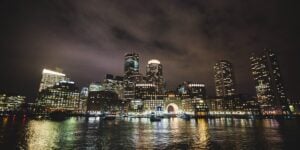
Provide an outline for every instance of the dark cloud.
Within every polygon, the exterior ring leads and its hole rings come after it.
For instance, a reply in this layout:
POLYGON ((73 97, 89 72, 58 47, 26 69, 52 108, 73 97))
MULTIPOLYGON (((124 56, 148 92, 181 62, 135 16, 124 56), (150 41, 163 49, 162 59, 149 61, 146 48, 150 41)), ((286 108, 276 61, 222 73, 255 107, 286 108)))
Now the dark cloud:
POLYGON ((278 54, 289 95, 296 96, 299 79, 300 71, 288 66, 298 66, 300 63, 298 57, 298 47, 299 24, 297 20, 299 12, 294 3, 277 0, 273 1, 241 1, 235 0, 223 1, 215 0, 205 1, 191 0, 159 1, 139 0, 127 1, 115 0, 105 1, 89 0, 84 2, 79 0, 46 1, 27 1, 21 2, 8 0, 0 2, 1 27, 0 31, 1 67, 2 71, 0 81, 1 90, 8 92, 18 92, 32 97, 36 93, 41 76, 41 70, 45 67, 52 68, 59 67, 81 86, 86 85, 93 81, 102 80, 106 73, 123 74, 123 53, 135 51, 141 54, 141 72, 144 73, 147 60, 153 58, 160 59, 164 67, 164 74, 170 88, 173 88, 184 80, 188 80, 202 82, 207 84, 210 95, 214 95, 213 66, 218 60, 227 59, 233 63, 239 92, 254 94, 253 80, 250 73, 250 64, 249 57, 252 52, 258 52, 266 48, 274 48, 278 54))

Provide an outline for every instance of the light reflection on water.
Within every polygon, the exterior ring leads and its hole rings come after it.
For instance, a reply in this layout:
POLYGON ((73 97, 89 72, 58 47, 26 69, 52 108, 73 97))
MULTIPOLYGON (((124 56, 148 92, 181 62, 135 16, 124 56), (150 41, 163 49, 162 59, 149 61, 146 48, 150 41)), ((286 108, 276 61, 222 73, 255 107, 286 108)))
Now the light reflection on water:
POLYGON ((77 118, 73 117, 64 121, 36 120, 5 118, 0 118, 0 147, 6 146, 9 149, 39 149, 43 150, 50 149, 221 149, 276 149, 289 148, 297 144, 297 139, 300 138, 299 129, 299 120, 294 120, 278 121, 269 119, 265 120, 255 120, 222 118, 214 119, 202 119, 186 121, 179 118, 164 119, 160 122, 150 122, 150 120, 145 118, 143 119, 134 118, 118 119, 114 121, 104 121, 99 118, 93 117, 88 118, 82 117, 77 118))

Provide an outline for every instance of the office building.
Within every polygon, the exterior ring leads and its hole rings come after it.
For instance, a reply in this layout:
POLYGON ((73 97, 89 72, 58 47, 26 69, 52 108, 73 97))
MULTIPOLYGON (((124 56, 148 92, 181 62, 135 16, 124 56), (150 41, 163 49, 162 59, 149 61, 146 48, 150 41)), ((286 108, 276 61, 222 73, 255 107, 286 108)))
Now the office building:
POLYGON ((105 91, 111 91, 116 93, 117 94, 118 94, 119 99, 124 99, 124 86, 123 77, 121 76, 116 76, 109 74, 107 74, 105 79, 104 80, 102 84, 104 92, 105 91))
POLYGON ((87 103, 89 91, 89 88, 87 87, 83 87, 81 90, 80 95, 79 110, 81 113, 85 113, 87 109, 87 103))
POLYGON ((25 104, 25 98, 27 97, 23 96, 8 96, 5 94, 0 94, 0 112, 2 112, 6 113, 20 111, 23 104, 25 104))
POLYGON ((139 99, 143 100, 147 99, 149 95, 152 95, 154 100, 155 98, 156 90, 156 86, 155 84, 145 83, 138 83, 136 84, 135 85, 135 99, 139 99))
POLYGON ((49 87, 52 87, 53 86, 60 81, 64 81, 67 80, 66 75, 60 72, 62 71, 58 70, 60 71, 54 71, 47 69, 43 69, 42 74, 42 78, 40 83, 39 92, 40 92, 45 89, 49 87))
POLYGON ((89 88, 88 87, 89 92, 99 91, 103 91, 104 89, 104 88, 100 82, 92 82, 94 83, 90 83, 89 88))
POLYGON ((224 97, 233 95, 236 93, 235 88, 235 82, 233 68, 232 64, 228 61, 224 60, 220 60, 222 61, 217 62, 214 67, 214 76, 216 91, 216 96, 219 96, 224 97))
POLYGON ((74 112, 75 111, 79 111, 80 96, 80 92, 78 88, 76 86, 74 82, 70 81, 60 81, 51 87, 49 87, 39 93, 38 100, 38 106, 43 107, 45 112, 60 111, 70 111, 74 112))
POLYGON ((127 53, 126 55, 125 53, 125 58, 124 71, 124 75, 125 79, 130 79, 132 76, 133 75, 139 74, 139 54, 135 53, 127 53))
POLYGON ((165 89, 165 82, 163 76, 162 64, 161 64, 159 60, 155 59, 151 59, 150 61, 149 59, 146 69, 146 82, 148 83, 155 84, 157 88, 156 91, 159 95, 160 94, 164 93, 165 89))
POLYGON ((115 92, 109 91, 91 91, 93 92, 89 92, 87 106, 87 112, 90 114, 98 114, 106 112, 110 112, 117 111, 121 110, 121 105, 122 103, 118 96, 115 92))
POLYGON ((134 99, 135 95, 135 84, 143 82, 143 75, 139 73, 139 55, 136 53, 127 53, 126 55, 125 53, 124 71, 124 98, 126 101, 130 101, 134 99))
POLYGON ((178 93, 183 99, 188 98, 192 98, 190 99, 195 98, 193 99, 197 98, 204 99, 206 98, 206 91, 205 84, 199 83, 195 83, 187 81, 184 82, 178 86, 177 91, 178 93))
POLYGON ((275 54, 272 50, 268 49, 265 49, 261 54, 257 55, 253 54, 250 59, 251 61, 251 69, 252 73, 255 83, 255 87, 257 95, 258 102, 260 103, 262 110, 264 114, 280 114, 284 113, 285 114, 290 112, 288 106, 287 98, 285 89, 283 83, 278 60, 275 54))

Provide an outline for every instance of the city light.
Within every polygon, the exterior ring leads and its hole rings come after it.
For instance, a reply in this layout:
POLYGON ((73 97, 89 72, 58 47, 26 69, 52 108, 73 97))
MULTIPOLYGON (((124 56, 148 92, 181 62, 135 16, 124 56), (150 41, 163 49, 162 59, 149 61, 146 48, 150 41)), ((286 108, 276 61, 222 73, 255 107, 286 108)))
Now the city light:
POLYGON ((148 64, 160 64, 160 61, 156 59, 152 59, 148 61, 148 64))
POLYGON ((43 69, 42 73, 45 74, 51 74, 61 76, 67 76, 65 74, 58 72, 46 69, 43 69))

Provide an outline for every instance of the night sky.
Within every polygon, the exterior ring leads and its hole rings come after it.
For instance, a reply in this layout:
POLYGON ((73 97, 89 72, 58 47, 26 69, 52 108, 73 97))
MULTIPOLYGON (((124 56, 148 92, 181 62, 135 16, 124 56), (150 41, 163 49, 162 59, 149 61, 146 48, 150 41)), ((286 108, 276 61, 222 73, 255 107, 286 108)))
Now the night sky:
POLYGON ((209 95, 213 96, 215 92, 213 76, 213 66, 218 60, 225 59, 232 62, 235 70, 236 86, 239 93, 255 94, 253 79, 251 75, 249 58, 252 52, 259 52, 266 48, 272 48, 278 55, 280 65, 286 88, 290 97, 298 97, 300 78, 300 55, 299 26, 300 10, 295 3, 278 0, 263 1, 259 0, 244 1, 240 0, 208 0, 204 1, 184 0, 118 0, 48 0, 22 1, 4 0, 0 1, 0 65, 1 69, 0 78, 0 92, 25 95, 31 98, 36 96, 43 68, 50 68, 61 67, 67 75, 80 86, 85 86, 94 81, 102 81, 106 73, 123 75, 124 53, 129 52, 139 52, 141 62, 141 73, 145 74, 145 63, 152 58, 159 59, 163 65, 164 76, 167 82, 168 88, 172 89, 185 80, 206 83, 209 95))

